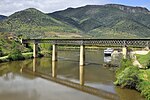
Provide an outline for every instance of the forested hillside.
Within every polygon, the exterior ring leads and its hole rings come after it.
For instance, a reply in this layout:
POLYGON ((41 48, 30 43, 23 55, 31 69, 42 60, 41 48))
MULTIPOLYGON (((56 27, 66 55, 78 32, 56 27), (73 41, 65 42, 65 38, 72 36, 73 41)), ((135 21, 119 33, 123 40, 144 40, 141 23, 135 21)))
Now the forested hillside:
POLYGON ((33 8, 29 8, 19 12, 17 12, 13 14, 6 19, 1 22, 0 25, 0 32, 14 32, 18 35, 22 35, 28 38, 44 37, 45 33, 48 32, 58 32, 75 33, 79 33, 79 30, 68 25, 45 14, 33 8))
POLYGON ((55 12, 47 14, 44 13, 36 9, 32 8, 26 9, 15 13, 7 17, 0 17, 1 21, 0 22, 0 32, 14 33, 17 35, 21 35, 25 38, 68 38, 77 38, 81 37, 87 38, 85 37, 96 38, 150 38, 150 12, 148 9, 140 7, 134 7, 115 4, 108 4, 106 5, 89 5, 77 8, 69 8, 65 10, 55 12))
POLYGON ((150 37, 150 13, 148 10, 148 9, 140 7, 133 7, 121 5, 113 4, 108 4, 106 5, 88 5, 83 7, 75 8, 69 8, 65 10, 52 13, 48 14, 51 16, 55 18, 64 22, 66 22, 73 25, 79 29, 83 31, 87 34, 91 35, 95 37, 100 37, 109 38, 107 37, 116 38, 131 38, 142 37, 140 38, 150 37))

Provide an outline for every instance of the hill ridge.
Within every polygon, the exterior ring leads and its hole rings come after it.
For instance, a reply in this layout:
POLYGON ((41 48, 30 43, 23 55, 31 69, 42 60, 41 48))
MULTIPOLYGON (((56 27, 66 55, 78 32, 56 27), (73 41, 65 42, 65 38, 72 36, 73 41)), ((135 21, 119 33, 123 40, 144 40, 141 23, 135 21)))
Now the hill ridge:
POLYGON ((133 13, 137 12, 144 13, 149 13, 150 12, 147 8, 143 7, 135 6, 136 7, 124 5, 118 4, 105 4, 107 5, 103 5, 107 7, 112 7, 117 8, 121 10, 133 13))
MULTIPOLYGON (((18 34, 24 34, 24 35, 28 34, 29 37, 34 37, 38 36, 42 37, 46 36, 43 34, 57 33, 62 34, 67 32, 66 37, 69 33, 73 33, 77 34, 79 33, 82 35, 86 35, 94 37, 105 38, 111 37, 116 38, 139 38, 150 37, 150 12, 147 8, 139 7, 135 7, 117 4, 107 4, 105 5, 88 5, 76 8, 72 8, 70 7, 64 10, 58 11, 51 13, 46 14, 34 8, 29 8, 15 13, 0 22, 0 32, 14 32, 18 34)), ((52 35, 47 35, 50 36, 52 35)))

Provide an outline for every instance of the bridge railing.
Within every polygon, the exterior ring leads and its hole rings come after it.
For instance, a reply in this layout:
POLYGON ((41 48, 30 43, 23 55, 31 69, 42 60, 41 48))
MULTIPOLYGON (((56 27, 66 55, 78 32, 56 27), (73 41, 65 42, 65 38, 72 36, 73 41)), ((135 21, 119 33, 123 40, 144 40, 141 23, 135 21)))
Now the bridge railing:
POLYGON ((108 46, 126 46, 141 47, 150 47, 150 39, 22 39, 22 43, 49 43, 53 44, 66 45, 82 45, 80 44, 85 45, 93 45, 108 46))

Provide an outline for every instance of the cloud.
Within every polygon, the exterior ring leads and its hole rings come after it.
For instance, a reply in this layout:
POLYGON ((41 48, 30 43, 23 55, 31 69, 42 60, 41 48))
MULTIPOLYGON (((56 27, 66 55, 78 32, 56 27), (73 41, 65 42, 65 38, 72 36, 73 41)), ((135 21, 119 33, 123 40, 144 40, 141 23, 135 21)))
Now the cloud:
POLYGON ((109 3, 108 1, 110 0, 0 0, 0 14, 5 15, 9 15, 17 11, 18 11, 28 8, 37 8, 37 9, 42 11, 46 13, 52 12, 68 8, 69 7, 78 7, 83 6, 89 4, 101 5, 104 4, 109 3))

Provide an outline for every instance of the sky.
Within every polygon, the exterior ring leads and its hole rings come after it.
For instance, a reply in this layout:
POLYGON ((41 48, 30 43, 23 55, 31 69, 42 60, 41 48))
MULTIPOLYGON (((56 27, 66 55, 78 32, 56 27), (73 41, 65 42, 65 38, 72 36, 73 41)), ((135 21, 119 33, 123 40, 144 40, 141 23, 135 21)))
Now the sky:
POLYGON ((56 11, 63 10, 69 7, 73 7, 74 8, 83 6, 88 5, 96 5, 113 4, 111 3, 115 4, 119 4, 133 6, 139 6, 148 8, 150 11, 150 0, 0 0, 0 15, 4 15, 8 16, 14 13, 15 12, 29 8, 35 8, 45 13, 50 13, 56 11))

